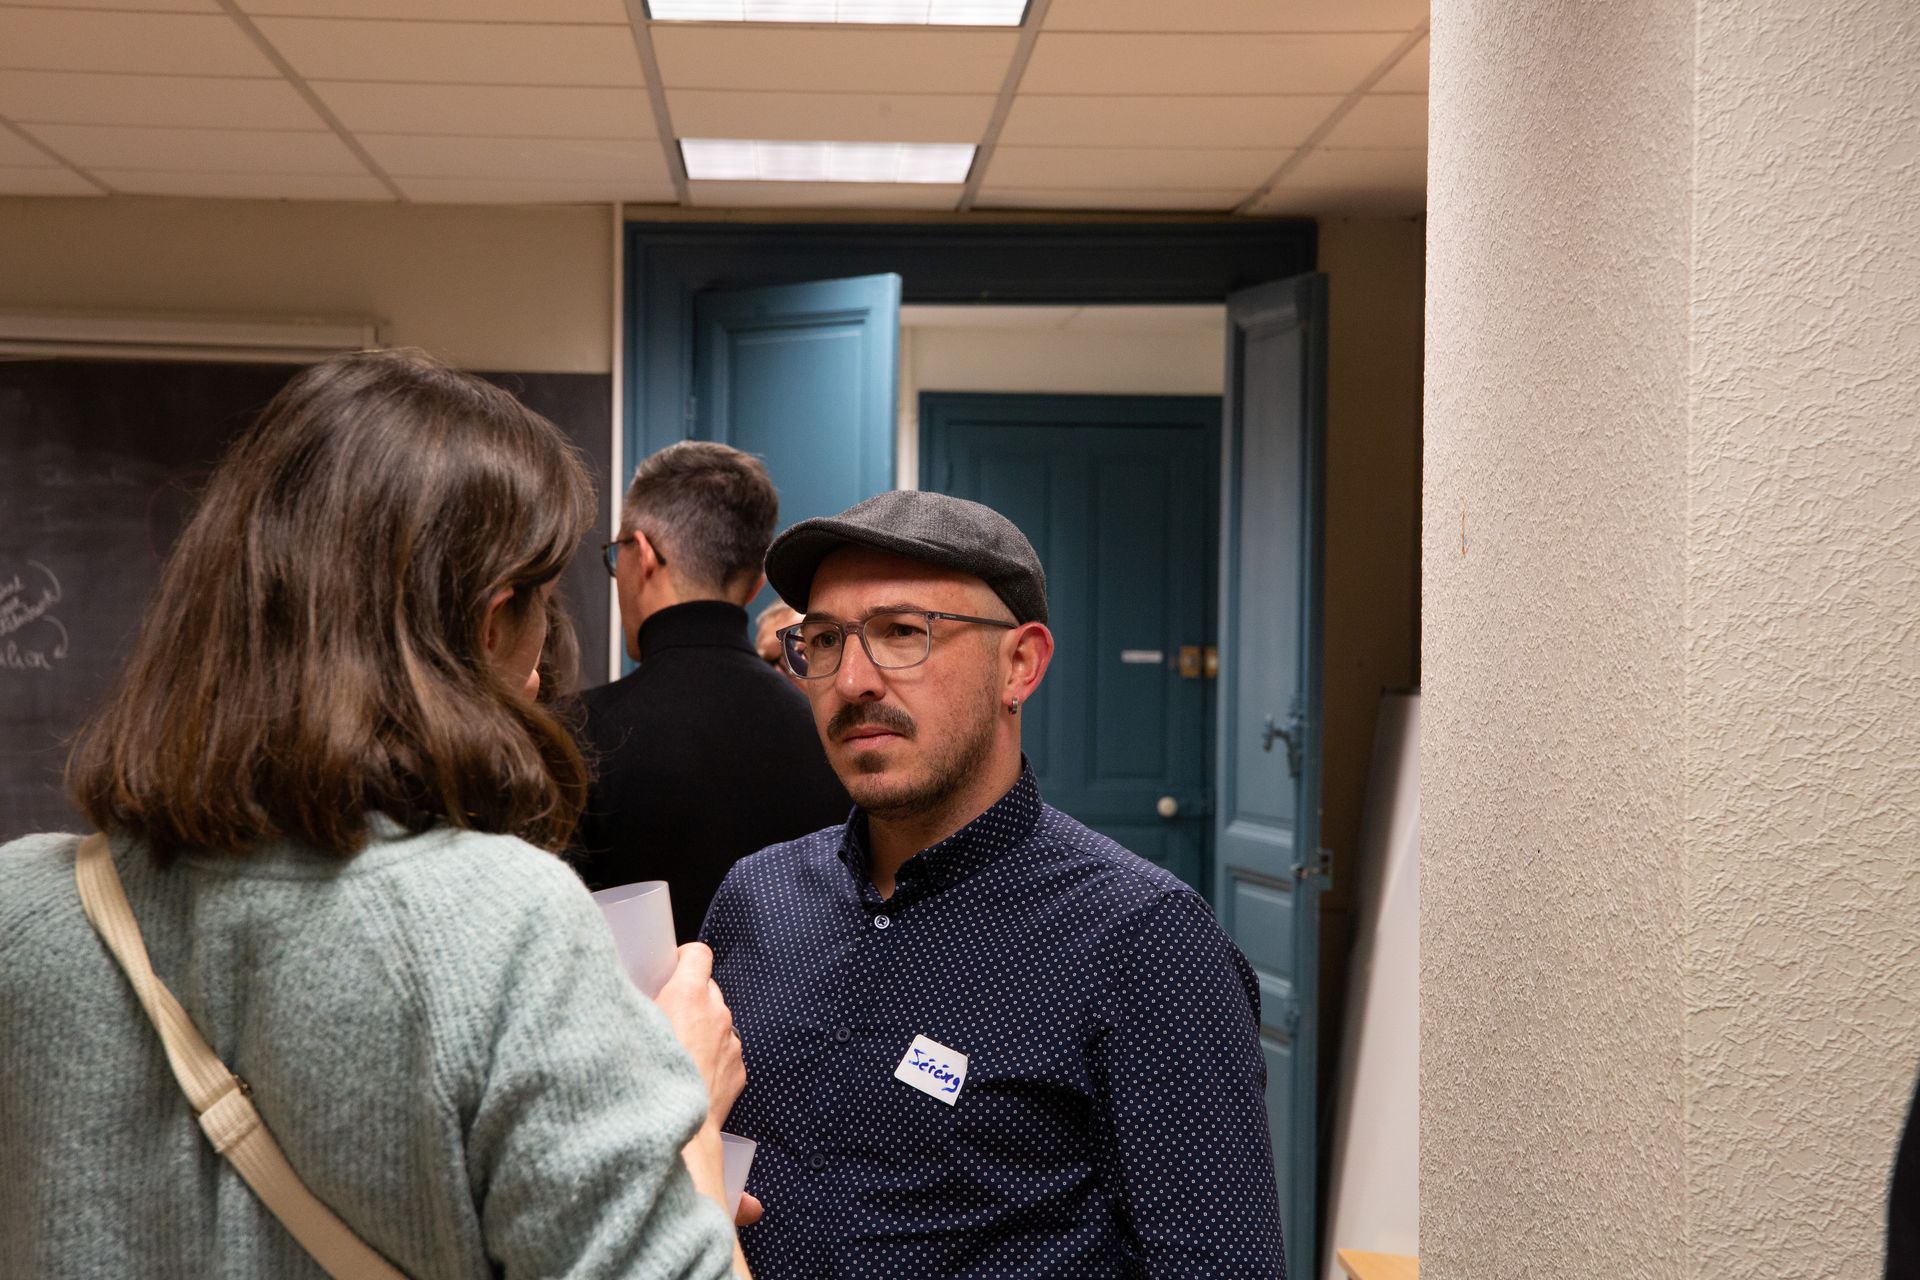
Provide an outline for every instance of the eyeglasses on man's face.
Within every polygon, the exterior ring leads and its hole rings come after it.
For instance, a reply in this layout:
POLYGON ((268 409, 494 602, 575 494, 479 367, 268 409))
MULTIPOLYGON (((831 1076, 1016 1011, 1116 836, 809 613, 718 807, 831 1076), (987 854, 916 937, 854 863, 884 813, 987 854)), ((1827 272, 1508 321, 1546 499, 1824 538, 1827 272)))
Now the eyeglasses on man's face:
POLYGON ((869 659, 877 667, 890 670, 917 666, 929 658, 933 642, 932 623, 937 620, 1012 629, 1020 624, 1007 621, 935 611, 891 610, 873 613, 862 621, 844 622, 810 619, 777 631, 781 646, 782 662, 788 672, 801 679, 821 679, 837 673, 849 636, 857 636, 869 659))
MULTIPOLYGON (((637 534, 632 531, 621 537, 602 545, 601 552, 602 562, 610 576, 617 577, 617 565, 620 547, 635 542, 637 534)), ((666 564, 657 542, 653 544, 656 562, 662 566, 666 564)))

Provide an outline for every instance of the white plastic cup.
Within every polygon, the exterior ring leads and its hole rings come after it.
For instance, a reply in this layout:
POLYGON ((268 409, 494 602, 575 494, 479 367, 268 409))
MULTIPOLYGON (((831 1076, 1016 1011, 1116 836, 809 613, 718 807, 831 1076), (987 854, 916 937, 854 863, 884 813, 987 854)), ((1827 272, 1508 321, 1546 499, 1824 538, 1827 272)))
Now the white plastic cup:
POLYGON ((749 1138, 723 1132, 720 1136, 723 1148, 723 1192, 733 1213, 737 1216, 751 1166, 757 1151, 757 1142, 749 1138))
POLYGON ((677 945, 668 886, 666 881, 645 881, 598 891, 591 895, 601 909, 612 932, 619 958, 632 983, 650 998, 655 997, 673 973, 677 960, 677 945))

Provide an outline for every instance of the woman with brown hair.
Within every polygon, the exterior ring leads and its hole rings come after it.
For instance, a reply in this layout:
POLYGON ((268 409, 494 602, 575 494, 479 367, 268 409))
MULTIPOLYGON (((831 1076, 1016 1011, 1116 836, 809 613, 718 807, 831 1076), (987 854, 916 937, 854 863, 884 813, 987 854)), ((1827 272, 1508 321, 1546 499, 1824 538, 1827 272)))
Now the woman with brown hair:
MULTIPOLYGON (((594 517, 590 480, 562 435, 503 391, 409 352, 362 352, 301 372, 227 454, 169 561, 120 684, 76 744, 68 767, 71 795, 103 833, 157 973, 250 1096, 299 1180, 360 1239, 407 1276, 721 1276, 734 1264, 733 1230, 721 1208, 718 1125, 743 1083, 738 1044, 701 947, 689 947, 657 1008, 629 987, 595 905, 557 857, 582 806, 587 771, 567 732, 535 700, 555 581, 594 517)), ((154 1030, 75 893, 76 836, 34 836, 0 850, 0 1270, 53 1276, 312 1276, 319 1267, 203 1136, 154 1030)))

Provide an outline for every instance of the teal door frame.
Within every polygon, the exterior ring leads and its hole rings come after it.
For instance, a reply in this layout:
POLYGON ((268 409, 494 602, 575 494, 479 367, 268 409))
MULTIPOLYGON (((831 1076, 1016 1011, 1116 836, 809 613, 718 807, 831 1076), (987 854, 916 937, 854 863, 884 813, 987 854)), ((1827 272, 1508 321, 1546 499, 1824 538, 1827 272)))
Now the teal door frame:
POLYGON ((903 277, 903 303, 1221 303, 1236 290, 1314 270, 1317 250, 1317 226, 1308 219, 1077 223, 998 222, 983 218, 963 223, 865 224, 628 221, 624 234, 623 453, 629 469, 652 452, 691 435, 695 413, 694 344, 696 295, 708 290, 792 283, 893 272, 903 277))

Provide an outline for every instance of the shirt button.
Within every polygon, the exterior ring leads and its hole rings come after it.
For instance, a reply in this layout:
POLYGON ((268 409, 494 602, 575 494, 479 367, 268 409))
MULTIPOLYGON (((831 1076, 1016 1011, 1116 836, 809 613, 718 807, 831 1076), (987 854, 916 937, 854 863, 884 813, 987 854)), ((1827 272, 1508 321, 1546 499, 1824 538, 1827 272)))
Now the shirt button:
POLYGON ((838 1043, 845 1043, 849 1041, 852 1033, 848 1027, 838 1027, 833 1033, 833 1039, 838 1043))
POLYGON ((882 914, 878 914, 873 919, 874 928, 883 930, 889 927, 891 922, 889 916, 882 914))
POLYGON ((827 1163, 827 1157, 822 1153, 815 1152, 808 1159, 809 1168, 815 1171, 819 1171, 824 1169, 827 1163))

